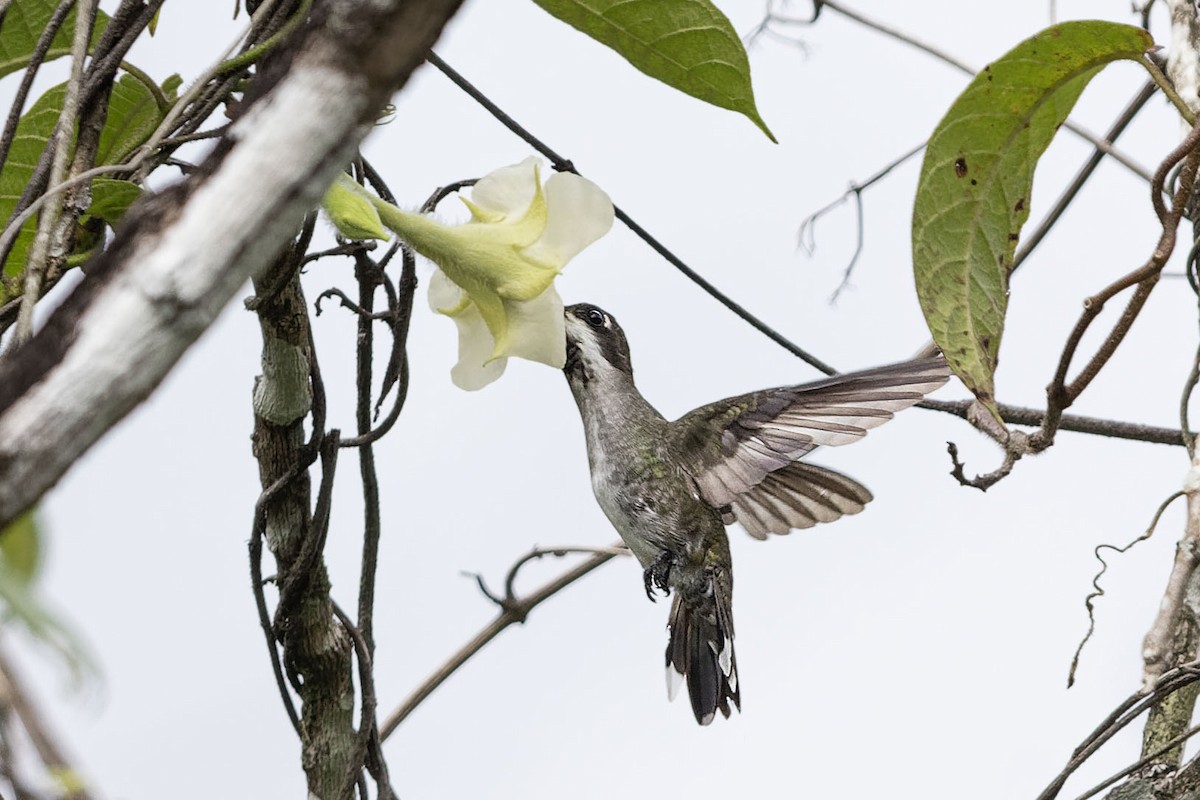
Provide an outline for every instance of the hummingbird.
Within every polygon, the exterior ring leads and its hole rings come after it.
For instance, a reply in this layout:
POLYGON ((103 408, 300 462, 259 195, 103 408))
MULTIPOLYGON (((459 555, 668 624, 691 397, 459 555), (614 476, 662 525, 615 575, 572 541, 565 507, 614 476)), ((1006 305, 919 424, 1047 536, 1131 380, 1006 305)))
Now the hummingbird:
POLYGON ((835 471, 799 461, 816 447, 849 444, 947 382, 950 373, 943 356, 928 357, 802 384, 762 390, 711 403, 670 422, 645 400, 634 383, 628 339, 612 315, 594 305, 576 304, 564 309, 567 354, 564 372, 582 417, 594 496, 643 570, 644 589, 653 602, 657 591, 674 596, 668 619, 666 666, 669 699, 686 680, 694 717, 701 726, 711 724, 718 710, 728 719, 731 703, 740 710, 740 691, 734 645, 732 562, 725 526, 737 521, 757 540, 859 513, 874 496, 860 483, 835 471))

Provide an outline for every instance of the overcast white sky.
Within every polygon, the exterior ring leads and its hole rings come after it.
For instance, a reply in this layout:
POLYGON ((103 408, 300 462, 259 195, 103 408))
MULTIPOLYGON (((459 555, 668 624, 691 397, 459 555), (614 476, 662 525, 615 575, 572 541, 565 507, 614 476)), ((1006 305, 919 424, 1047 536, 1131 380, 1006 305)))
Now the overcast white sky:
MULTIPOLYGON (((1114 562, 1075 689, 1064 689, 1070 657, 1083 631, 1096 544, 1132 540, 1185 475, 1183 448, 1109 442, 1071 433, 985 495, 952 481, 944 442, 954 440, 973 471, 996 467, 998 452, 960 420, 913 409, 856 445, 812 457, 862 480, 878 498, 859 517, 761 544, 732 528, 743 715, 697 728, 685 701, 667 704, 662 678, 666 606, 648 604, 633 560, 611 563, 510 629, 430 698, 385 745, 395 785, 404 797, 727 797, 878 797, 920 786, 921 796, 994 800, 1034 796, 1059 770, 1078 741, 1139 682, 1140 642, 1157 606, 1183 516, 1176 506, 1151 541, 1114 562)), ((774 146, 749 122, 658 85, 525 0, 469 1, 436 48, 445 59, 609 192, 614 200, 694 267, 789 337, 844 370, 904 359, 927 340, 911 281, 908 231, 919 162, 914 159, 865 195, 866 244, 849 292, 827 304, 853 248, 853 217, 848 205, 819 223, 815 257, 796 249, 799 221, 925 138, 968 79, 946 66, 827 12, 798 47, 766 39, 750 53, 760 111, 781 143, 774 146)), ((296 743, 276 694, 248 584, 246 545, 258 477, 250 452, 250 393, 259 358, 257 323, 236 301, 154 396, 75 467, 44 504, 51 545, 44 589, 92 647, 105 673, 103 690, 81 698, 37 648, 22 647, 21 663, 98 793, 113 798, 297 797, 305 790, 296 743)), ((448 381, 456 345, 453 324, 426 312, 422 292, 411 336, 412 387, 404 417, 378 448, 385 528, 379 573, 377 681, 383 715, 495 613, 462 570, 482 572, 496 586, 511 562, 535 544, 607 545, 616 536, 591 497, 581 426, 562 375, 540 365, 514 362, 499 383, 469 395, 448 381)), ((642 392, 669 417, 734 393, 818 376, 709 299, 619 225, 569 266, 557 285, 566 302, 593 301, 615 314, 627 331, 642 392)), ((997 390, 1002 401, 1037 406, 1081 299, 1145 259, 1157 240, 1146 185, 1119 165, 1108 162, 1015 283, 997 390)), ((522 160, 531 151, 431 68, 422 68, 398 98, 396 120, 372 134, 366 152, 406 204, 417 206, 435 186, 522 160)), ((1172 426, 1196 342, 1196 299, 1182 280, 1164 280, 1116 358, 1075 411, 1172 426)), ((1046 2, 877 4, 869 11, 979 66, 1049 23, 1046 2)), ((234 32, 226 3, 166 3, 156 38, 139 44, 130 59, 160 80, 175 70, 192 77, 234 32)), ((360 543, 356 467, 344 459, 327 554, 338 600, 353 606, 360 543)), ((332 308, 315 323, 334 425, 352 429, 353 320, 332 308)), ((1100 133, 1144 80, 1135 65, 1115 65, 1086 91, 1074 118, 1100 133)), ((1157 97, 1120 144, 1151 169, 1180 136, 1174 116, 1157 97)), ((1038 178, 1032 205, 1036 222, 1088 152, 1078 139, 1063 133, 1038 178)), ((1070 797, 1136 758, 1136 732, 1115 740, 1066 792, 1070 797)), ((1057 3, 1062 18, 1094 14, 1129 22, 1127 1, 1057 3)), ((350 265, 325 260, 308 273, 307 291, 352 284, 350 265)), ((741 32, 753 28, 762 4, 720 2, 741 32)), ((531 567, 520 585, 530 589, 566 565, 531 567)), ((939 397, 965 396, 955 381, 939 397)))

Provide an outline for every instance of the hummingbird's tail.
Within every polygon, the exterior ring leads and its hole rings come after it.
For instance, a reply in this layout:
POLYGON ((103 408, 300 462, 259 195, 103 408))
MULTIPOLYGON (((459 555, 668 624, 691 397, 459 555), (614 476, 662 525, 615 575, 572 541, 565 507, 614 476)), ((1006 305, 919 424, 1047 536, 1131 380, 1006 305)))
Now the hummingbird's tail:
POLYGON ((734 650, 732 617, 727 600, 721 600, 722 591, 715 591, 703 596, 688 597, 682 592, 676 591, 669 619, 670 636, 666 652, 666 665, 669 698, 673 700, 681 682, 686 678, 692 708, 697 722, 702 725, 710 725, 718 709, 726 719, 730 716, 730 699, 740 712, 740 695, 734 650))

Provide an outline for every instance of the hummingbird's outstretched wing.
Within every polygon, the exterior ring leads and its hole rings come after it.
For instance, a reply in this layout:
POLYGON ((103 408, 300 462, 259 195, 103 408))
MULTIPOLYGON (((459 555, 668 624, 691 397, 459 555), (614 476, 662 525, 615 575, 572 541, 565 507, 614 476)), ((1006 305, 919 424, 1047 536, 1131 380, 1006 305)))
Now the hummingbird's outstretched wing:
POLYGON ((860 511, 872 494, 854 480, 831 470, 796 462, 816 447, 848 444, 865 436, 867 431, 891 419, 895 413, 914 404, 949 380, 950 371, 941 355, 838 376, 807 384, 759 391, 709 404, 693 411, 671 424, 675 452, 687 454, 686 469, 695 481, 701 497, 729 523, 738 519, 754 538, 810 526, 860 511))

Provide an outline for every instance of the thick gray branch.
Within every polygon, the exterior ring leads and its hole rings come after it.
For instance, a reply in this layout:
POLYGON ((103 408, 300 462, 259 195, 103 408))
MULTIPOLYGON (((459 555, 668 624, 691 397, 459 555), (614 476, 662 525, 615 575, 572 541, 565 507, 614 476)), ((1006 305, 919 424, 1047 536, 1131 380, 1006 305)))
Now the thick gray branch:
POLYGON ((346 0, 322 5, 326 16, 311 23, 306 37, 289 59, 280 58, 252 90, 247 109, 196 174, 180 185, 135 208, 111 247, 90 265, 87 278, 33 339, 0 362, 0 528, 37 500, 94 443, 150 393, 249 277, 260 273, 297 229, 303 213, 314 207, 336 170, 350 159, 377 111, 406 80, 462 0, 346 0))

